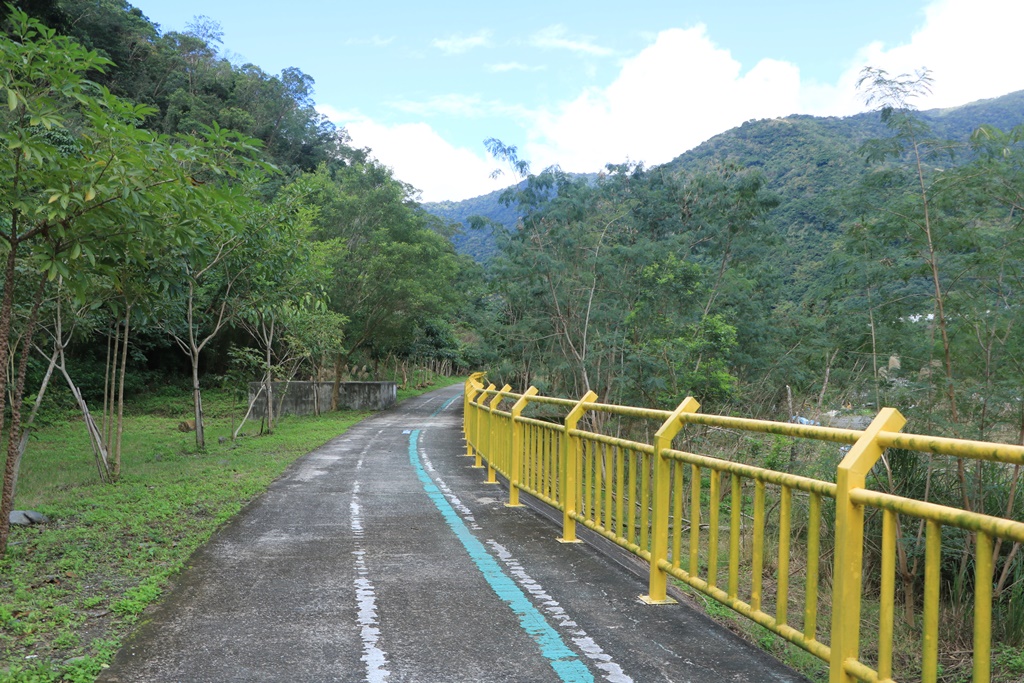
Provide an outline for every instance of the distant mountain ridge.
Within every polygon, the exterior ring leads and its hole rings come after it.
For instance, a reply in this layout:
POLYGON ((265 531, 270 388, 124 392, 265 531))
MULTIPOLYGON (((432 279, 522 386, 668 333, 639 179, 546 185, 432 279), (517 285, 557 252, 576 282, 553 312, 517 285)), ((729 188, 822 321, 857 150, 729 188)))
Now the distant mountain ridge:
POLYGON ((485 263, 496 253, 497 247, 491 227, 471 228, 468 219, 476 215, 510 228, 514 227, 518 219, 518 210, 513 206, 504 206, 499 200, 504 188, 481 196, 456 202, 450 201, 435 202, 421 204, 426 211, 448 221, 461 224, 463 228, 451 238, 454 246, 459 253, 468 255, 478 262, 485 263))
MULTIPOLYGON (((820 261, 830 248, 831 239, 846 217, 840 201, 842 191, 856 183, 866 171, 865 160, 858 151, 866 140, 889 135, 877 112, 867 112, 848 117, 823 117, 796 115, 773 119, 752 120, 715 136, 659 167, 668 171, 692 172, 712 163, 727 160, 762 170, 769 188, 778 194, 781 203, 765 219, 789 245, 788 253, 798 253, 803 264, 787 269, 789 277, 820 261)), ((919 111, 937 137, 965 141, 982 123, 1006 130, 1024 123, 1024 90, 951 108, 919 111)), ((492 257, 497 249, 491 230, 468 228, 469 216, 481 216, 510 228, 515 226, 518 214, 515 207, 502 206, 498 200, 503 190, 458 202, 424 203, 425 211, 465 226, 452 240, 457 250, 483 263, 492 257)))

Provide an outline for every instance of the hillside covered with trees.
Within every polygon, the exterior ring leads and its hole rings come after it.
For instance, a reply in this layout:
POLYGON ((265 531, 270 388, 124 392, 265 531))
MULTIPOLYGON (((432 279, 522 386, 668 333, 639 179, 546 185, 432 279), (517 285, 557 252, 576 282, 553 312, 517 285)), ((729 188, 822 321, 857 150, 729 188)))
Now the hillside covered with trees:
MULTIPOLYGON (((939 112, 914 109, 929 83, 927 72, 898 76, 867 70, 862 88, 875 111, 844 119, 801 116, 747 122, 658 167, 612 163, 596 178, 549 169, 522 177, 508 190, 464 202, 418 205, 415 191, 316 111, 313 79, 295 67, 272 75, 253 64, 234 65, 222 55, 218 24, 199 17, 182 32, 163 32, 125 0, 47 0, 1 11, 7 28, 0 45, 3 126, 0 132, 0 288, 0 426, 5 454, 0 536, 3 553, 21 458, 31 456, 30 429, 47 410, 76 410, 87 428, 98 479, 112 485, 121 477, 125 398, 160 385, 178 386, 192 398, 197 453, 205 449, 202 391, 212 385, 283 379, 376 379, 403 375, 413 366, 487 370, 491 381, 573 398, 595 390, 602 401, 670 409, 694 395, 706 412, 821 422, 838 413, 870 414, 882 404, 900 409, 917 432, 1024 443, 1024 232, 1024 92, 939 112)), ((887 473, 887 490, 990 514, 1021 517, 1020 469, 983 463, 938 469, 929 459, 909 454, 887 473)), ((999 638, 1024 643, 1024 611, 1009 609, 1024 597, 1024 560, 1019 544, 1001 549, 998 606, 1016 619, 999 638)), ((517 169, 514 147, 492 146, 517 169)), ((904 575, 913 595, 917 564, 904 575)), ((752 459, 768 449, 751 445, 752 459)))

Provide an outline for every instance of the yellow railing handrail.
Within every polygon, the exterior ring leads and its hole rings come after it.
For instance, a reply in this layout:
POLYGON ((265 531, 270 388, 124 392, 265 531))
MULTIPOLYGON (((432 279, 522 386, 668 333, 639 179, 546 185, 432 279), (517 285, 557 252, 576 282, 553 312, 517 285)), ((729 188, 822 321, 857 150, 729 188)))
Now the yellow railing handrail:
POLYGON ((1024 446, 903 433, 904 418, 892 408, 881 409, 867 429, 860 430, 698 413, 696 401, 688 398, 674 411, 601 403, 592 391, 578 400, 543 396, 532 386, 523 394, 484 385, 481 373, 466 382, 464 430, 468 454, 487 461, 489 483, 498 471, 509 480, 509 505, 518 505, 520 489, 562 512, 562 542, 576 542, 576 524, 580 524, 650 563, 648 593, 640 598, 652 604, 667 604, 666 579, 669 575, 731 608, 828 663, 830 682, 893 681, 894 621, 898 514, 922 520, 925 531, 921 681, 934 682, 938 674, 939 598, 943 526, 962 529, 975 546, 974 683, 990 681, 994 538, 1024 544, 1024 522, 867 489, 867 475, 888 447, 1012 465, 1024 465, 1024 446), (685 427, 697 425, 851 445, 837 468, 834 483, 672 448, 672 441, 685 427), (881 561, 876 669, 862 660, 860 635, 865 522, 868 509, 882 516, 881 561), (830 621, 819 629, 831 635, 826 644, 818 640, 819 561, 822 514, 824 500, 835 500, 834 546, 831 558, 832 606, 830 621), (798 512, 808 517, 799 523, 806 552, 802 631, 788 623, 792 518, 798 512), (651 443, 608 435, 578 426, 589 412, 661 422, 651 443), (740 598, 741 529, 752 518, 749 599, 740 598), (533 403, 568 409, 560 422, 524 416, 523 412, 533 403), (766 518, 777 509, 777 557, 767 566, 766 518), (776 567, 774 616, 765 610, 763 567, 776 567), (718 566, 723 529, 728 529, 728 563, 718 566), (767 508, 766 485, 778 491, 778 502, 767 508), (508 411, 498 408, 505 401, 515 402, 508 411), (687 516, 682 504, 688 494, 690 505, 687 516))
POLYGON ((757 481, 784 486, 806 492, 818 493, 830 498, 835 498, 836 484, 793 474, 760 468, 744 464, 677 450, 666 450, 662 453, 667 458, 690 464, 696 464, 725 473, 742 475, 757 481))
POLYGON ((583 405, 588 411, 601 412, 623 416, 643 418, 655 420, 663 422, 673 415, 672 411, 611 404, 607 404, 594 402, 588 402, 583 405))
POLYGON ((945 526, 951 526, 970 531, 982 532, 1016 542, 1024 543, 1024 523, 999 517, 959 509, 928 502, 905 498, 882 492, 864 489, 852 490, 849 497, 857 504, 900 513, 923 519, 929 519, 939 522, 945 526))
POLYGON ((564 431, 564 424, 553 422, 528 417, 518 416, 514 418, 516 422, 535 425, 542 427, 560 431, 564 431))
POLYGON ((535 396, 531 396, 528 400, 532 403, 555 405, 572 408, 576 406, 580 402, 567 399, 537 395, 535 396))
POLYGON ((683 420, 689 424, 698 424, 723 428, 805 438, 851 444, 855 443, 863 433, 863 431, 811 425, 804 425, 787 422, 772 421, 717 415, 712 415, 695 413, 684 416, 683 420))
POLYGON ((984 442, 943 437, 889 432, 883 431, 878 434, 878 443, 886 448, 899 448, 908 450, 926 452, 970 459, 1024 465, 1024 446, 992 442, 984 442))
POLYGON ((591 441, 613 445, 640 452, 649 454, 653 454, 655 449, 652 445, 621 438, 609 436, 587 431, 577 429, 569 430, 569 436, 576 436, 591 441))

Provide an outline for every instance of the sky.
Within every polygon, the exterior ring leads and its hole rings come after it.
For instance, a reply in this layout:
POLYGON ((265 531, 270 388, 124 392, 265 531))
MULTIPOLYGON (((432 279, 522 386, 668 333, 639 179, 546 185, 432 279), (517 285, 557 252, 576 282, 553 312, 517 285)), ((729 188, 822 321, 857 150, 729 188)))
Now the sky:
POLYGON ((609 163, 642 162, 648 166, 666 162, 698 144, 747 120, 802 114, 845 116, 868 110, 855 85, 863 66, 882 68, 894 75, 927 67, 934 79, 932 94, 915 102, 919 109, 951 107, 1024 89, 1024 70, 1019 65, 1019 31, 1024 22, 1023 0, 719 0, 631 1, 522 0, 507 4, 457 0, 439 3, 297 0, 131 0, 164 31, 182 30, 200 14, 219 22, 224 32, 222 54, 236 64, 253 63, 272 74, 293 66, 314 78, 317 109, 348 131, 355 146, 371 148, 373 156, 419 190, 422 201, 459 200, 491 192, 514 182, 509 170, 494 180, 490 174, 504 165, 488 156, 482 141, 493 137, 513 146, 535 172, 554 164, 570 172, 596 172, 609 163))

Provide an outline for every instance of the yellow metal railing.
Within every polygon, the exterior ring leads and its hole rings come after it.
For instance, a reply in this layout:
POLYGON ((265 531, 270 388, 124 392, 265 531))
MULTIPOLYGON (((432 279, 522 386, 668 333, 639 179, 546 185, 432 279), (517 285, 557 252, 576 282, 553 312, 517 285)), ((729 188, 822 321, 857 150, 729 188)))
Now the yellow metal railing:
POLYGON ((464 401, 464 427, 468 454, 479 468, 487 463, 489 483, 499 473, 509 481, 509 505, 518 507, 521 490, 563 513, 561 542, 576 542, 576 524, 581 524, 650 563, 649 592, 640 599, 655 605, 673 602, 665 593, 669 576, 716 600, 828 663, 831 683, 893 681, 894 618, 898 515, 921 520, 925 527, 925 569, 920 681, 932 683, 938 680, 938 652, 942 527, 960 528, 972 535, 974 547, 973 683, 989 683, 991 676, 993 549, 995 538, 1024 543, 1024 523, 866 489, 866 476, 889 447, 1011 464, 1024 464, 1024 447, 900 433, 906 420, 896 410, 885 408, 864 431, 699 414, 697 401, 688 397, 674 412, 598 403, 592 391, 577 401, 541 396, 533 386, 521 394, 483 384, 480 372, 467 380, 464 401), (851 448, 837 468, 834 483, 672 449, 673 440, 688 424, 848 444, 851 448), (866 513, 882 514, 877 652, 866 664, 860 647, 866 513), (587 413, 595 425, 603 415, 646 421, 659 425, 650 444, 579 428, 587 413), (829 624, 819 623, 822 545, 822 518, 825 509, 834 514, 829 624), (777 514, 777 538, 766 538, 767 518, 777 514), (530 405, 547 411, 546 417, 522 415, 530 405), (791 584, 794 565, 802 568, 803 579, 791 584), (794 528, 802 535, 799 549, 793 543, 794 528), (745 543, 742 533, 749 524, 751 539, 745 543))

